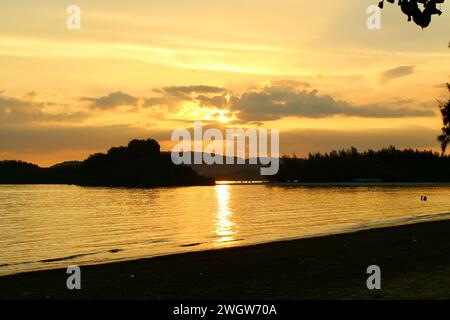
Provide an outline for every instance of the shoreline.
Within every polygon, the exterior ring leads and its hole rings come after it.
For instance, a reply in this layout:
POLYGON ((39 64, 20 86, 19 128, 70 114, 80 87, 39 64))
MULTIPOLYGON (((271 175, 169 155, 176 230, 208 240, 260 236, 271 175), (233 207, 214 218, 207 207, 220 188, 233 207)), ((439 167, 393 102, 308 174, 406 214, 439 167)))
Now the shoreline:
MULTIPOLYGON (((109 260, 90 262, 80 265, 80 267, 86 267, 106 265, 119 263, 153 259, 163 257, 174 256, 192 253, 212 252, 230 249, 235 249, 253 247, 279 243, 330 237, 367 231, 399 227, 424 223, 446 221, 450 221, 450 213, 442 213, 431 216, 427 215, 421 216, 414 216, 375 221, 371 223, 363 223, 364 227, 359 224, 338 228, 332 231, 310 234, 302 236, 289 237, 252 243, 239 245, 233 245, 226 247, 193 250, 191 251, 164 253, 155 255, 151 255, 132 258, 125 258, 114 260, 109 260)), ((53 266, 49 265, 48 268, 43 267, 27 270, 18 271, 13 273, 0 274, 0 278, 9 276, 62 269, 64 266, 53 266)), ((72 256, 53 259, 50 260, 68 260, 68 266, 72 256)), ((33 262, 25 262, 17 264, 27 264, 33 262)))
POLYGON ((20 273, 0 277, 0 299, 373 299, 450 298, 450 221, 443 220, 390 227, 386 227, 319 237, 272 242, 254 245, 193 252, 87 266, 82 266, 82 291, 69 291, 65 284, 67 278, 66 269, 57 269, 20 273), (379 265, 382 271, 382 290, 369 291, 366 287, 366 268, 372 264, 379 265))
POLYGON ((56 183, 52 182, 46 183, 39 182, 33 183, 18 183, 0 182, 0 185, 6 186, 11 185, 62 185, 82 187, 89 188, 93 188, 142 189, 168 188, 191 187, 204 187, 222 185, 241 185, 284 186, 315 187, 325 187, 329 186, 336 187, 366 187, 364 186, 376 187, 450 187, 450 182, 275 182, 255 180, 216 180, 214 184, 193 184, 181 185, 183 184, 173 185, 145 186, 127 186, 105 185, 95 185, 72 183, 56 183))
POLYGON ((450 182, 271 182, 263 181, 265 182, 257 181, 222 181, 218 180, 215 185, 250 185, 275 186, 302 187, 450 187, 450 182))

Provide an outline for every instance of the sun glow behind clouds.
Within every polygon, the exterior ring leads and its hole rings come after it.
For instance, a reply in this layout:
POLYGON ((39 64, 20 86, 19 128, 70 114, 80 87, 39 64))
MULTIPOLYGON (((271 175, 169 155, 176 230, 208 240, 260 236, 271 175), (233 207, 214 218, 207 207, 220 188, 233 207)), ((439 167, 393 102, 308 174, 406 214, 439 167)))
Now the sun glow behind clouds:
MULTIPOLYGON (((155 1, 130 0, 126 3, 117 0, 103 1, 80 0, 83 27, 77 32, 68 31, 65 22, 67 4, 49 0, 4 1, 0 23, 0 91, 6 97, 22 100, 26 92, 36 92, 35 105, 42 103, 42 112, 54 115, 62 112, 87 115, 70 122, 43 121, 43 116, 5 106, 0 129, 15 128, 7 137, 3 131, 0 157, 25 160, 47 165, 70 159, 82 159, 95 152, 100 152, 111 146, 126 143, 128 139, 139 137, 155 137, 164 145, 171 130, 182 127, 190 127, 197 119, 219 127, 260 125, 284 130, 280 147, 286 152, 317 151, 319 143, 327 144, 321 150, 347 146, 354 141, 348 133, 375 132, 376 147, 388 146, 394 139, 384 134, 390 130, 402 131, 403 146, 417 146, 418 137, 409 135, 411 128, 426 128, 427 142, 420 142, 419 147, 436 146, 435 134, 429 130, 440 129, 441 122, 434 98, 447 99, 447 92, 441 85, 448 81, 449 64, 446 32, 450 26, 450 2, 445 4, 443 17, 437 17, 430 28, 422 30, 406 22, 400 10, 383 10, 383 27, 379 32, 368 31, 365 24, 367 3, 359 0, 347 0, 345 5, 333 0, 322 0, 320 6, 310 0, 283 0, 283 7, 275 0, 222 1, 214 0, 155 1), (437 115, 428 117, 364 118, 353 116, 331 115, 323 118, 295 116, 296 112, 286 112, 274 119, 265 115, 290 107, 285 98, 270 91, 261 92, 261 87, 273 86, 272 81, 297 81, 306 85, 297 90, 318 90, 318 95, 328 95, 355 105, 375 105, 385 107, 435 110, 437 115), (113 107, 105 109, 93 108, 83 97, 105 97, 119 91, 141 99, 137 105, 113 107), (306 145, 304 134, 286 144, 294 129, 317 137, 326 129, 342 133, 346 136, 335 143, 328 142, 336 135, 306 145), (116 130, 101 138, 105 143, 92 146, 91 136, 84 138, 79 132, 89 132, 93 128, 102 132, 110 126, 120 126, 121 130, 116 130), (379 76, 390 70, 400 70, 406 66, 415 66, 410 74, 383 82, 379 76), (253 88, 262 101, 248 99, 237 108, 230 95, 251 97, 253 88), (63 135, 46 133, 70 130, 77 133, 74 139, 54 139, 63 135), (262 94, 274 95, 274 102, 267 101, 262 94), (176 92, 154 92, 168 87, 176 92), (267 104, 271 107, 255 116, 267 104), (72 150, 64 156, 61 150, 72 150), (144 103, 147 99, 154 102, 150 105, 144 103), (51 149, 44 149, 44 144, 51 145, 51 149), (200 90, 187 93, 188 88, 200 90)), ((363 147, 368 145, 367 136, 357 139, 363 147)))
POLYGON ((236 113, 233 113, 226 109, 224 110, 216 110, 218 109, 214 110, 204 118, 204 120, 209 121, 217 121, 223 123, 228 123, 237 119, 236 117, 236 113))

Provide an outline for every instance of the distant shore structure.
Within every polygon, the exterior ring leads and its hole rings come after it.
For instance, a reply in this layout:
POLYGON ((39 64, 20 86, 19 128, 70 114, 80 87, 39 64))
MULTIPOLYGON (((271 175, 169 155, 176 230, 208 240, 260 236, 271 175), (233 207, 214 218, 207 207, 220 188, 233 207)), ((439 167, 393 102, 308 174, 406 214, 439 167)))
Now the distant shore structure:
POLYGON ((359 183, 379 183, 383 182, 383 180, 379 178, 372 178, 368 179, 360 178, 355 178, 357 179, 353 179, 352 182, 359 183))

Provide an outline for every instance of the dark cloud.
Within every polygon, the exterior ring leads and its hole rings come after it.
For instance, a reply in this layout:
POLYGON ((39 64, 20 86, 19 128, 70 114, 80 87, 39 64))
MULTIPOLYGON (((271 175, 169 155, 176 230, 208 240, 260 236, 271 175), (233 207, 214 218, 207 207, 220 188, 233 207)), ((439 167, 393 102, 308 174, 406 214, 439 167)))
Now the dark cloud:
POLYGON ((81 98, 82 101, 91 101, 91 108, 96 109, 106 110, 110 109, 114 109, 121 106, 132 106, 137 107, 140 99, 123 92, 117 91, 118 92, 113 92, 105 96, 99 97, 98 98, 86 97, 81 98))
POLYGON ((183 102, 189 101, 196 102, 201 106, 214 107, 224 107, 228 104, 226 98, 228 91, 227 89, 220 87, 201 85, 194 85, 192 86, 172 86, 154 90, 154 92, 158 93, 158 96, 148 98, 144 100, 143 107, 166 106, 173 109, 178 106, 183 102))
POLYGON ((201 95, 197 96, 196 99, 198 101, 200 105, 210 107, 216 107, 220 108, 222 107, 226 107, 228 102, 226 95, 227 94, 223 94, 221 95, 211 96, 201 95))
POLYGON ((143 107, 150 107, 158 105, 164 105, 170 102, 170 99, 168 99, 165 97, 150 97, 152 98, 148 98, 144 99, 143 107))
POLYGON ((381 83, 386 83, 392 80, 397 78, 406 76, 414 73, 415 66, 400 66, 395 68, 387 70, 381 73, 380 78, 381 83))
POLYGON ((230 110, 240 122, 249 122, 256 123, 264 121, 276 120, 289 116, 311 118, 318 118, 329 117, 338 115, 371 118, 389 118, 434 116, 432 109, 410 107, 415 101, 411 99, 402 99, 396 98, 381 104, 368 103, 363 105, 355 105, 350 102, 336 99, 330 95, 320 95, 317 90, 311 89, 312 83, 290 80, 280 80, 271 82, 263 88, 251 89, 238 95, 225 88, 198 85, 194 86, 181 86, 167 87, 155 90, 159 96, 144 99, 143 107, 167 106, 169 111, 176 111, 182 103, 187 101, 197 103, 199 106, 230 110))
POLYGON ((162 88, 163 92, 167 93, 173 96, 182 98, 186 98, 193 94, 197 93, 198 94, 222 94, 226 92, 227 91, 225 88, 213 86, 200 85, 196 85, 194 86, 173 86, 162 88))
POLYGON ((232 96, 230 105, 231 110, 238 112, 239 119, 246 121, 263 121, 276 120, 284 117, 291 116, 313 118, 327 117, 336 115, 366 117, 381 118, 393 118, 417 116, 430 116, 434 114, 432 111, 398 106, 394 108, 387 107, 374 104, 361 105, 357 106, 345 101, 335 99, 329 95, 319 95, 317 90, 304 91, 291 87, 268 86, 262 89, 244 93, 240 96, 232 96))
MULTIPOLYGON (((21 99, 0 95, 0 125, 12 125, 29 122, 37 123, 40 122, 57 122, 70 121, 68 122, 78 121, 87 118, 87 114, 82 112, 68 113, 62 113, 54 114, 48 113, 43 110, 47 103, 36 103, 29 99, 21 99)), ((36 95, 34 92, 33 99, 36 95)))

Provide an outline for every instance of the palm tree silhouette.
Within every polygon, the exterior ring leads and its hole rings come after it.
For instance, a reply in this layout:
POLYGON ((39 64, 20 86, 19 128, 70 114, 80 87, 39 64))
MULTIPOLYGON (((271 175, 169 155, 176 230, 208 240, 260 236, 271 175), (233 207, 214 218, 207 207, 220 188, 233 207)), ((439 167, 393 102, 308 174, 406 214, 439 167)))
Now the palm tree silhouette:
MULTIPOLYGON (((440 103, 439 107, 441 112, 443 121, 442 134, 438 136, 438 140, 441 144, 441 150, 444 155, 448 144, 450 141, 450 99, 445 103, 440 103)), ((447 87, 450 93, 450 83, 447 83, 447 87)))

